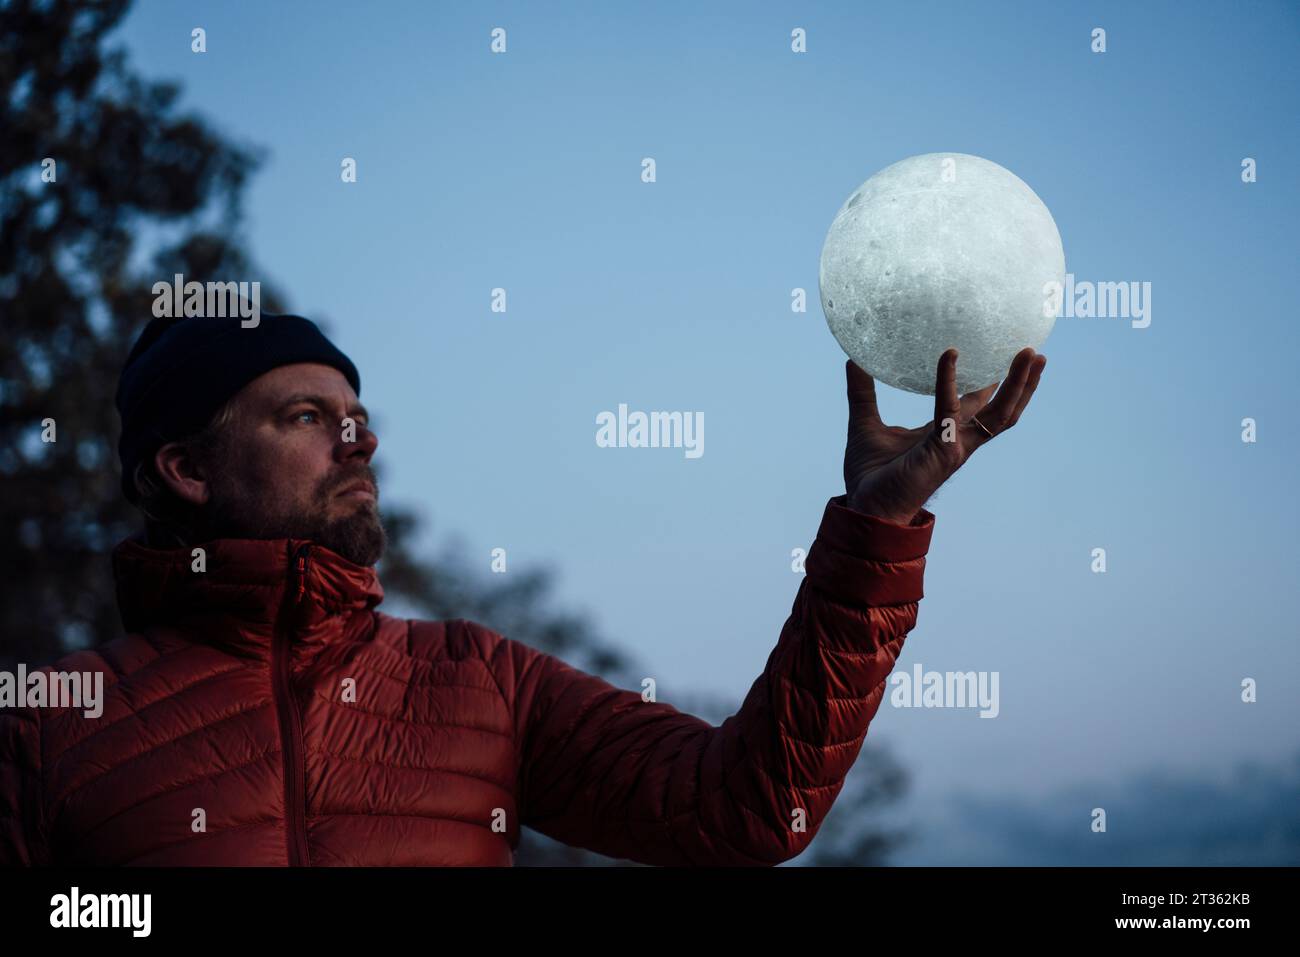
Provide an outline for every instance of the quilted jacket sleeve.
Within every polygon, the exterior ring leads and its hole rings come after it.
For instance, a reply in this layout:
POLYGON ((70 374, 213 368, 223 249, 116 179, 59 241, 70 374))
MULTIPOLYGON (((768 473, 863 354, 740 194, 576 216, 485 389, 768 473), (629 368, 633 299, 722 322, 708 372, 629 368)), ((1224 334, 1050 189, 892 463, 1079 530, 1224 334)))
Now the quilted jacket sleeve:
POLYGON ((766 664, 737 713, 717 727, 662 702, 645 702, 639 692, 622 689, 521 644, 503 640, 514 694, 516 736, 520 749, 520 822, 562 842, 610 856, 655 865, 773 865, 797 856, 811 842, 857 757, 907 633, 915 625, 934 516, 923 508, 907 527, 850 510, 841 496, 829 500, 788 620, 766 664))
POLYGON ((48 864, 43 833, 40 757, 40 732, 37 713, 27 708, 0 711, 0 866, 27 866, 48 864))

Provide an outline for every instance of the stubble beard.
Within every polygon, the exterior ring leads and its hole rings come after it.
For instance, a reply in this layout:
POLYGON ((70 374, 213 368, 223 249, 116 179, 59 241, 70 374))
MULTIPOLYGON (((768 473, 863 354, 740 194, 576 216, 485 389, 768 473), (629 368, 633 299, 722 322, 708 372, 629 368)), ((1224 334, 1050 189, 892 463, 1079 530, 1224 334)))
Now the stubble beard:
POLYGON ((204 539, 230 538, 310 540, 361 566, 373 566, 380 560, 388 543, 376 501, 348 500, 343 514, 330 518, 330 507, 340 489, 359 480, 365 480, 378 489, 373 472, 368 467, 343 477, 323 480, 306 507, 296 502, 291 508, 275 502, 259 487, 245 489, 217 478, 212 487, 212 496, 205 507, 201 533, 204 539))

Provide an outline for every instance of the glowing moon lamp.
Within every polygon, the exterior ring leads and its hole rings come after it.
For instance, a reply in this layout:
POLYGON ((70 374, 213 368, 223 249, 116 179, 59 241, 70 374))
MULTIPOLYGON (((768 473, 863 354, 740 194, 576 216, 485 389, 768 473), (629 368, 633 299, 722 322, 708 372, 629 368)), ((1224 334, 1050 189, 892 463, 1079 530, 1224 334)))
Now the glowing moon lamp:
POLYGON ((933 152, 901 160, 872 175, 847 199, 831 223, 821 255, 819 279, 821 302, 830 329, 848 357, 876 379, 909 392, 933 396, 937 358, 950 346, 959 349, 957 372, 959 395, 1003 379, 1015 354, 1027 345, 1037 349, 1045 342, 1055 322, 1066 271, 1061 236, 1047 207, 1025 183, 1004 167, 975 155, 933 152))

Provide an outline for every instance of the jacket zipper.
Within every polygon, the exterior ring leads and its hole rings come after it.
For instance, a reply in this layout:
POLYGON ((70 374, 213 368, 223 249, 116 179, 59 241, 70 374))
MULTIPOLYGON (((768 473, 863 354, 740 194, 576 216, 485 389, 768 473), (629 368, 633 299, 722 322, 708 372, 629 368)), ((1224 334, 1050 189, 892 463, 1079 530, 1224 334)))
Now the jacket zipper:
POLYGON ((305 820, 305 762, 303 752, 301 719, 292 686, 290 667, 291 644, 295 636, 294 613, 305 597, 310 544, 298 546, 293 558, 293 578, 296 589, 291 607, 285 614, 283 627, 279 631, 273 662, 273 685, 281 731, 284 766, 287 840, 290 866, 305 866, 309 864, 305 820))

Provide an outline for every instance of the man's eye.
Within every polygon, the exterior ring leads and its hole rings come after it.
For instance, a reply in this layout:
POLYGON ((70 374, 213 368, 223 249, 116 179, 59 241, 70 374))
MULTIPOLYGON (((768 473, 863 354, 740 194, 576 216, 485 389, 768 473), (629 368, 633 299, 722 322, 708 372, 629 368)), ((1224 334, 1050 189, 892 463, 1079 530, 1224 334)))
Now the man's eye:
POLYGON ((295 414, 294 419, 296 420, 300 419, 304 416, 310 416, 315 417, 319 414, 314 411, 310 410, 305 410, 295 414))

